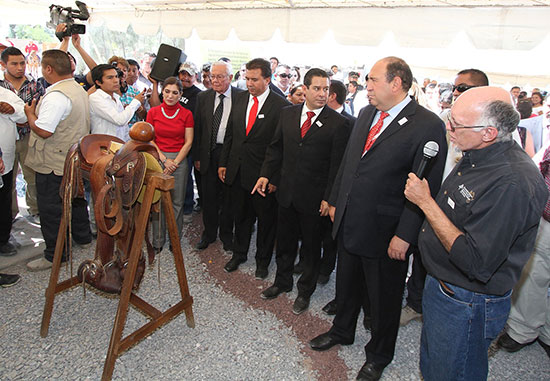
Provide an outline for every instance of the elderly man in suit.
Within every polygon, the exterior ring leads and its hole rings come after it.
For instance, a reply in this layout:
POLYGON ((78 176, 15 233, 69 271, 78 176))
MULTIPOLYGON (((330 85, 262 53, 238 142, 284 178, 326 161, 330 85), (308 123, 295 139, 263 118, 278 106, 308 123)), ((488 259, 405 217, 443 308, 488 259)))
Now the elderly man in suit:
POLYGON ((302 232, 302 260, 305 261, 304 270, 297 284, 298 294, 293 307, 293 313, 300 314, 309 307, 310 298, 316 287, 320 266, 323 218, 328 218, 328 197, 342 157, 349 135, 348 120, 327 106, 330 82, 327 74, 323 69, 313 68, 308 71, 304 78, 306 98, 305 103, 283 108, 274 139, 267 151, 261 174, 253 190, 264 196, 268 185, 280 170, 281 176, 278 186, 277 199, 279 203, 277 235, 277 274, 274 284, 262 293, 263 299, 271 299, 293 288, 293 269, 297 250, 299 230, 302 232))
POLYGON ((269 61, 257 58, 247 62, 245 76, 248 90, 237 95, 228 121, 226 133, 218 170, 218 174, 221 181, 231 186, 231 199, 235 221, 235 233, 232 258, 224 267, 225 271, 230 272, 237 270, 240 264, 246 261, 254 223, 257 218, 258 222, 256 250, 256 277, 263 279, 268 276, 268 268, 273 252, 276 230, 277 203, 273 194, 277 188, 270 185, 266 197, 251 193, 260 173, 266 150, 272 139, 280 116, 281 109, 290 103, 269 89, 271 78, 271 70, 269 61))
POLYGON ((203 201, 202 205, 204 230, 201 239, 196 248, 200 250, 205 249, 215 241, 219 231, 219 236, 225 250, 230 250, 233 242, 233 216, 230 210, 229 191, 227 185, 221 182, 218 176, 218 167, 230 113, 237 94, 243 91, 230 85, 233 78, 231 64, 224 61, 218 61, 211 65, 209 75, 211 79, 212 88, 198 94, 195 115, 195 138, 193 144, 193 156, 196 160, 195 168, 201 172, 203 201))
POLYGON ((419 208, 406 200, 403 194, 408 173, 415 171, 421 163, 424 145, 431 140, 439 144, 440 152, 427 169, 427 176, 433 193, 439 189, 445 160, 446 144, 443 122, 436 115, 420 106, 407 95, 412 82, 412 73, 406 62, 396 57, 387 57, 377 62, 368 73, 367 90, 370 104, 361 111, 352 133, 329 199, 331 216, 334 222, 334 231, 338 237, 338 261, 336 285, 338 298, 337 312, 331 330, 309 341, 313 350, 325 350, 337 344, 348 345, 354 342, 356 323, 362 304, 371 314, 371 338, 366 347, 366 361, 357 376, 357 380, 378 380, 386 367, 393 359, 400 318, 401 304, 407 269, 407 257, 416 243, 423 216, 419 208))

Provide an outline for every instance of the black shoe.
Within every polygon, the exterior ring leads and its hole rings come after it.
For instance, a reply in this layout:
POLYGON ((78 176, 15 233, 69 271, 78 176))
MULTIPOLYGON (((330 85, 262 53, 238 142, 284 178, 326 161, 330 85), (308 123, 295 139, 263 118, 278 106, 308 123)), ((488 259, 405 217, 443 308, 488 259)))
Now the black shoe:
POLYGON ((273 299, 277 297, 282 293, 284 293, 292 291, 292 287, 288 289, 283 289, 275 285, 272 285, 261 293, 261 298, 266 299, 273 299))
POLYGON ((21 279, 19 275, 15 274, 4 274, 0 273, 0 287, 6 288, 14 285, 18 283, 21 279))
POLYGON ((293 313, 297 315, 299 315, 304 312, 309 308, 310 301, 309 297, 302 296, 298 296, 295 301, 293 305, 293 313))
POLYGON ((298 262, 298 264, 294 266, 293 274, 299 274, 303 273, 305 265, 301 262, 298 262))
POLYGON ((326 304, 322 309, 322 311, 326 313, 328 315, 335 315, 337 311, 337 303, 335 299, 333 299, 333 300, 326 304))
POLYGON ((518 342, 513 339, 506 333, 503 333, 499 338, 497 342, 499 348, 501 348, 508 352, 512 352, 510 353, 516 352, 529 345, 531 344, 536 340, 523 344, 518 342))
POLYGON ((356 380, 365 381, 376 381, 380 379, 385 368, 384 365, 377 364, 370 362, 366 362, 361 369, 357 375, 356 380))
POLYGON ((336 345, 348 345, 352 343, 345 343, 331 336, 329 332, 320 335, 309 341, 310 348, 316 351, 324 351, 329 349, 336 345))
POLYGON ((370 331, 371 329, 371 317, 367 315, 364 315, 363 324, 365 330, 370 331))
POLYGON ((265 267, 257 267, 256 271, 255 272, 255 278, 258 279, 265 279, 268 275, 268 269, 265 267))
POLYGON ((328 275, 323 274, 319 274, 317 283, 323 285, 327 284, 329 282, 330 278, 330 274, 328 275))
POLYGON ((12 256, 16 254, 17 253, 17 249, 16 248, 12 243, 8 242, 6 242, 6 243, 0 246, 0 256, 12 256))
POLYGON ((198 250, 203 250, 207 248, 211 243, 215 241, 216 240, 207 240, 206 238, 202 238, 200 242, 197 244, 195 248, 198 250))
POLYGON ((224 270, 229 273, 234 271, 237 270, 240 264, 245 262, 247 260, 235 256, 234 255, 228 263, 224 266, 224 270))
POLYGON ((550 345, 549 345, 545 343, 539 338, 537 341, 540 345, 546 352, 548 356, 549 358, 550 356, 550 345))

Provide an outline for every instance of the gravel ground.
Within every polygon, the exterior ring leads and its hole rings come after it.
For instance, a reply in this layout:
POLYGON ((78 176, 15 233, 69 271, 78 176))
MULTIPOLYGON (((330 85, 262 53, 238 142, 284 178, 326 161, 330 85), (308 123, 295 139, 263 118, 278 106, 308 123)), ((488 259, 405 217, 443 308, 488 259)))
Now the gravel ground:
MULTIPOLYGON (((265 282, 254 279, 255 264, 252 256, 236 273, 228 274, 221 269, 230 256, 216 243, 199 253, 190 249, 198 240, 200 231, 200 216, 195 216, 194 224, 187 227, 182 243, 190 292, 194 299, 193 310, 197 327, 188 329, 183 313, 120 356, 116 363, 113 380, 340 380, 353 379, 365 360, 363 348, 370 335, 360 328, 354 344, 320 353, 312 351, 307 347, 307 340, 329 329, 331 319, 321 312, 321 307, 333 298, 334 275, 327 285, 319 287, 312 299, 309 311, 297 317, 290 311, 297 291, 270 301, 261 300, 258 294, 274 280, 275 265, 271 265, 269 278, 265 282)), ((0 319, 0 380, 100 380, 118 302, 118 298, 104 297, 88 289, 84 300, 82 287, 76 287, 56 296, 48 337, 42 339, 39 333, 44 301, 44 293, 50 272, 29 273, 22 264, 3 272, 19 272, 23 278, 17 286, 0 290, 2 312, 0 319)), ((537 343, 514 354, 499 352, 490 361, 489 380, 550 380, 550 362, 546 354, 537 343)), ((178 301, 178 288, 170 252, 164 249, 160 261, 160 286, 158 278, 158 262, 147 270, 138 295, 163 311, 178 301)), ((413 322, 400 330, 394 362, 384 371, 383 380, 419 380, 418 355, 421 323, 413 322)), ((136 329, 148 320, 138 311, 130 308, 125 335, 136 329)), ((75 249, 75 270, 82 259, 90 257, 89 250, 75 249)), ((62 278, 69 275, 62 269, 62 278)))

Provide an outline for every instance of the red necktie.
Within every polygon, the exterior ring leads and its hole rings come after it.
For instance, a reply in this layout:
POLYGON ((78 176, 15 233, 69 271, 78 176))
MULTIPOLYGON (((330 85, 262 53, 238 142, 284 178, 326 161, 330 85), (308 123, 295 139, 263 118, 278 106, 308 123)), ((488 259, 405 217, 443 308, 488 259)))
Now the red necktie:
POLYGON ((304 137, 310 128, 312 119, 315 115, 315 113, 310 111, 308 112, 307 113, 307 118, 301 128, 301 137, 304 138, 304 137))
POLYGON ((385 112, 381 112, 379 120, 377 122, 370 130, 364 147, 363 154, 374 144, 376 135, 379 133, 383 125, 384 120, 389 114, 385 112))
POLYGON ((258 98, 254 96, 253 99, 254 102, 250 110, 248 119, 248 123, 246 129, 246 135, 248 135, 251 129, 255 122, 257 116, 259 103, 258 98))

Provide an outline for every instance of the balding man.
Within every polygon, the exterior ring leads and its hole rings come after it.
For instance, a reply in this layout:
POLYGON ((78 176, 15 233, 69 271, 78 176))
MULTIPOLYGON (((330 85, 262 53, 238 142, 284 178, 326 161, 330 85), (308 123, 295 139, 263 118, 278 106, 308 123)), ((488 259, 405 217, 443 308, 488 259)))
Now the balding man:
POLYGON ((445 133, 443 123, 436 115, 417 104, 408 94, 413 80, 412 72, 405 61, 396 57, 388 57, 377 62, 368 73, 367 91, 370 104, 361 111, 353 129, 329 199, 330 211, 338 241, 338 260, 336 281, 337 311, 331 330, 309 341, 313 350, 326 350, 337 344, 348 345, 354 342, 356 323, 362 305, 371 315, 371 338, 366 347, 366 361, 358 375, 358 380, 378 380, 386 367, 393 359, 400 318, 401 304, 407 270, 407 258, 416 243, 423 216, 420 210, 405 200, 403 193, 408 173, 418 168, 423 156, 423 147, 429 141, 438 142, 441 152, 432 162, 427 175, 434 192, 439 189, 446 151, 445 133))
POLYGON ((485 380, 488 372, 487 350, 491 342, 503 328, 510 309, 511 291, 532 251, 540 219, 548 194, 543 178, 527 154, 513 141, 512 134, 519 122, 519 116, 511 102, 509 94, 503 88, 482 87, 469 90, 459 97, 452 108, 447 128, 451 139, 465 154, 446 179, 435 199, 431 197, 427 181, 419 179, 411 172, 405 190, 405 196, 422 210, 426 217, 419 236, 419 246, 424 264, 428 272, 423 297, 423 325, 421 343, 420 368, 425 380, 485 380))

